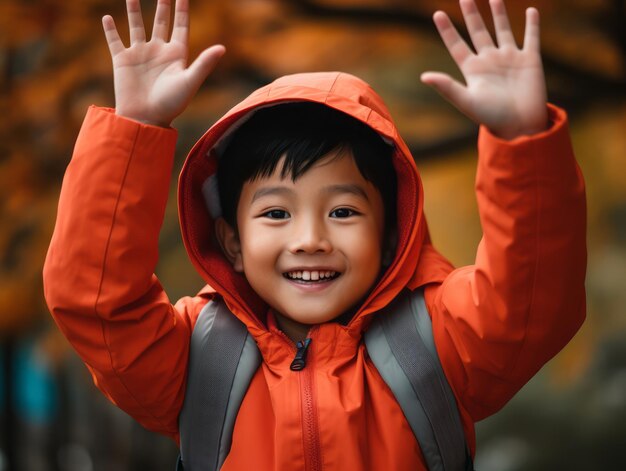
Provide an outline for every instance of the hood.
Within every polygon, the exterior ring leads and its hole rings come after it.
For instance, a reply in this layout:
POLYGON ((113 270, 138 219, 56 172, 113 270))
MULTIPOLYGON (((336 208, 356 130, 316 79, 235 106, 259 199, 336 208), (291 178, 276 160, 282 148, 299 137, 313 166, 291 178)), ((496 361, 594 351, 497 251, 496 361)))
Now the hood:
POLYGON ((429 283, 441 282, 453 267, 431 245, 423 209, 423 188, 413 157, 398 132, 382 99, 362 80, 349 74, 337 72, 295 74, 282 77, 254 92, 228 112, 203 135, 190 152, 180 173, 178 198, 180 225, 185 246, 193 265, 208 285, 204 292, 214 291, 223 298, 233 313, 245 323, 252 334, 258 336, 266 332, 265 319, 268 307, 251 288, 243 275, 236 273, 223 255, 214 235, 213 220, 203 194, 203 189, 216 171, 218 163, 217 151, 235 127, 258 108, 296 101, 317 102, 346 113, 368 125, 394 146, 393 162, 397 175, 397 227, 398 240, 394 260, 349 324, 348 329, 360 332, 372 314, 385 306, 404 288, 414 289, 429 283))

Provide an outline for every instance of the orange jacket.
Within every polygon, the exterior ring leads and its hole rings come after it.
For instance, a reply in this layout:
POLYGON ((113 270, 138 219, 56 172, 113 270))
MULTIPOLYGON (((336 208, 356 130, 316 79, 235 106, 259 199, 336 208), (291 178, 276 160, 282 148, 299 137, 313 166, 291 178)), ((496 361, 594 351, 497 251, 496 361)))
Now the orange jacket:
POLYGON ((455 270, 431 245, 423 212, 422 187, 416 166, 380 98, 366 84, 347 74, 323 73, 286 76, 257 91, 230 111, 199 140, 188 157, 179 180, 179 211, 183 238, 191 260, 208 285, 197 295, 171 304, 153 272, 157 261, 157 242, 167 197, 176 137, 176 131, 148 126, 116 116, 111 110, 93 107, 89 110, 63 183, 57 222, 44 269, 45 296, 55 320, 91 370, 95 383, 112 401, 150 429, 178 439, 178 416, 184 396, 190 335, 199 312, 208 299, 218 294, 247 326, 259 345, 264 361, 251 382, 235 424, 232 448, 222 470, 425 469, 421 452, 400 409, 366 353, 360 336, 373 315, 405 288, 424 287, 440 359, 458 402, 469 444, 474 449, 473 423, 497 411, 573 336, 585 317, 584 277, 586 261, 584 184, 569 143, 565 112, 550 106, 551 129, 540 134, 505 142, 481 128, 476 189, 483 232, 475 264, 455 270), (398 176, 398 245, 395 260, 347 327, 332 322, 312 328, 307 367, 299 373, 288 369, 296 349, 266 316, 267 308, 213 245, 212 224, 202 196, 201 185, 216 169, 214 145, 237 120, 260 105, 296 100, 316 101, 349 113, 395 143, 394 163, 398 176))

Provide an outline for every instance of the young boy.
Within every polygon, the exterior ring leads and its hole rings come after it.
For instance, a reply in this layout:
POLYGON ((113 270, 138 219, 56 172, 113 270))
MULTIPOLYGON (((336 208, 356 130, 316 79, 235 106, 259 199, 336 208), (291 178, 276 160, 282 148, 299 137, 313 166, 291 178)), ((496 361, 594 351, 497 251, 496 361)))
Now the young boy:
POLYGON ((523 49, 516 47, 502 0, 490 1, 497 42, 491 38, 473 0, 459 2, 475 52, 463 41, 445 13, 437 12, 433 18, 444 42, 465 77, 465 86, 440 73, 426 72, 421 78, 481 126, 476 190, 484 233, 474 265, 454 270, 430 243, 423 211, 422 187, 415 164, 380 98, 361 80, 341 72, 287 75, 253 93, 209 129, 190 152, 179 179, 179 205, 182 233, 190 259, 208 284, 200 293, 171 304, 153 273, 157 258, 157 240, 166 202, 176 134, 168 125, 185 107, 224 51, 222 46, 211 46, 187 68, 188 1, 177 0, 172 35, 168 41, 169 1, 158 1, 152 38, 146 41, 138 0, 127 0, 131 47, 124 47, 111 17, 102 19, 114 66, 116 109, 90 108, 63 183, 56 226, 44 268, 45 296, 55 320, 84 360, 104 394, 148 428, 179 440, 178 418, 185 394, 190 337, 201 309, 208 303, 223 303, 248 328, 264 359, 252 378, 236 418, 231 449, 221 469, 398 470, 427 469, 422 452, 396 400, 368 356, 361 336, 379 312, 402 293, 423 291, 439 358, 456 400, 471 453, 475 450, 473 423, 497 411, 573 336, 585 317, 585 189, 569 143, 565 112, 547 103, 539 49, 539 12, 528 8, 523 49), (291 370, 295 342, 310 338, 306 364, 300 372, 291 370))

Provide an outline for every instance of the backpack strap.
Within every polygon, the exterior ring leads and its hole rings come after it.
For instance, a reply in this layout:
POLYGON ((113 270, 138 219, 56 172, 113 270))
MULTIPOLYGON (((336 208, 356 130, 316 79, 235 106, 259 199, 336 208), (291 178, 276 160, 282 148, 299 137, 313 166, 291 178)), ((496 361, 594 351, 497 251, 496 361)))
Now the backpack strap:
POLYGON ((364 339, 369 356, 398 402, 418 442, 430 471, 453 471, 473 469, 454 396, 448 384, 439 361, 433 338, 431 320, 421 291, 403 293, 377 316, 365 334, 364 339))
POLYGON ((186 393, 179 420, 181 459, 186 471, 215 471, 220 469, 230 449, 235 419, 244 396, 253 377, 261 362, 261 356, 254 340, 249 334, 244 324, 232 314, 222 301, 209 301, 201 311, 192 334, 191 340, 186 393))

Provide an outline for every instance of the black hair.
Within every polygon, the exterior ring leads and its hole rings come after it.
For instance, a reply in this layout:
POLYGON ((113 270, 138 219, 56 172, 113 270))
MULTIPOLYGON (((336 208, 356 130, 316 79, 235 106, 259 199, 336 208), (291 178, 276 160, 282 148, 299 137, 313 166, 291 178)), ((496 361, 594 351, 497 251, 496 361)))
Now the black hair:
POLYGON ((270 176, 274 172, 281 159, 286 157, 280 173, 282 178, 289 176, 294 182, 324 156, 335 150, 350 150, 360 173, 380 191, 384 205, 386 234, 396 226, 396 175, 392 162, 393 147, 388 144, 369 126, 346 114, 322 104, 311 102, 290 102, 259 109, 233 132, 229 143, 219 159, 217 175, 219 197, 224 219, 236 230, 236 211, 244 182, 270 176))

